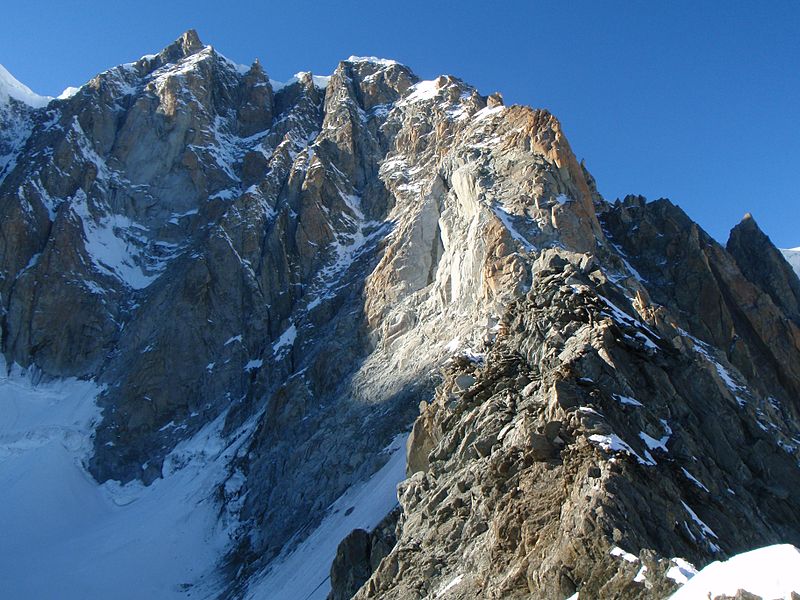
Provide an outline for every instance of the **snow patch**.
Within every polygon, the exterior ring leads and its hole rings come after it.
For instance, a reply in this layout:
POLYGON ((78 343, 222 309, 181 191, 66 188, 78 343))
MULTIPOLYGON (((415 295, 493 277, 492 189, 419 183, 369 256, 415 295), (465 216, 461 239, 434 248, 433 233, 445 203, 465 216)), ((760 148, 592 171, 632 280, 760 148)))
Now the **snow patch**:
POLYGON ((737 384, 729 371, 719 362, 712 356, 708 345, 681 329, 679 329, 680 334, 688 338, 692 341, 694 350, 714 366, 718 375, 728 389, 733 395, 740 407, 744 406, 746 402, 738 393, 746 391, 746 387, 737 384))
POLYGON ((460 338, 454 338, 446 344, 445 349, 446 352, 451 354, 457 352, 461 345, 460 338))
POLYGON ((274 356, 278 357, 283 355, 290 350, 292 346, 293 346, 297 336, 297 330, 295 325, 293 322, 281 335, 272 347, 274 356))
POLYGON ((492 208, 494 214, 498 217, 515 241, 519 242, 526 251, 530 252, 536 249, 534 245, 527 240, 516 228, 513 221, 514 218, 508 210, 503 206, 499 204, 495 204, 492 208))
POLYGON ((621 558, 626 561, 630 563, 636 563, 639 559, 634 555, 626 551, 619 547, 615 547, 610 550, 610 555, 616 557, 621 558))
POLYGON ((681 466, 681 470, 684 476, 691 482, 699 488, 708 493, 710 493, 708 488, 700 481, 695 477, 687 470, 681 466))
POLYGON ((640 320, 631 316, 616 305, 607 298, 599 294, 597 295, 607 306, 610 310, 609 316, 618 322, 630 327, 636 327, 644 332, 637 332, 637 339, 640 339, 648 348, 657 349, 658 347, 652 340, 659 340, 659 336, 640 320))
POLYGON ((693 564, 682 558, 676 557, 670 559, 673 565, 666 571, 666 577, 673 580, 679 585, 683 585, 696 575, 697 571, 693 564))
POLYGON ((464 578, 462 574, 456 576, 437 592, 435 596, 436 599, 444 597, 448 591, 458 585, 464 578))
POLYGON ((332 76, 322 76, 314 75, 309 72, 304 72, 302 71, 297 73, 285 82, 270 79, 270 83, 275 93, 297 82, 302 78, 310 75, 313 83, 316 87, 325 90, 328 86, 332 76))
POLYGON ((406 96, 405 101, 410 102, 418 102, 432 99, 436 97, 439 89, 436 80, 423 80, 409 88, 410 94, 406 96))
POLYGON ((263 359, 251 359, 244 367, 244 371, 248 372, 251 371, 256 370, 262 367, 263 363, 263 359))
POLYGON ((645 443, 649 450, 660 450, 666 453, 668 450, 666 444, 670 438, 669 434, 663 436, 659 439, 656 439, 644 432, 640 432, 639 435, 640 439, 645 443))
MULTIPOLYGON (((790 600, 793 591, 800 592, 800 550, 790 544, 783 544, 765 547, 736 555, 724 562, 715 561, 687 579, 682 588, 671 596, 671 600, 704 600, 722 595, 734 596, 740 588, 763 598, 790 600)), ((672 575, 677 575, 671 568, 666 575, 677 581, 672 575)))
POLYGON ((646 575, 648 570, 646 565, 642 565, 632 581, 641 583, 646 581, 646 575))
POLYGON ((141 265, 143 261, 142 253, 132 241, 137 237, 137 230, 145 230, 141 226, 122 215, 104 215, 95 219, 89 211, 86 193, 79 189, 72 204, 73 211, 80 218, 84 233, 85 249, 92 262, 99 271, 115 277, 133 289, 143 289, 152 283, 159 275, 164 266, 159 264, 153 273, 145 273, 141 265))
POLYGON ((681 504, 690 516, 692 520, 699 528, 709 545, 712 552, 718 552, 722 549, 715 543, 708 538, 718 539, 717 534, 703 521, 699 517, 685 502, 681 501, 681 504))
POLYGON ((644 405, 636 399, 630 397, 618 394, 613 394, 614 398, 622 404, 632 406, 638 407, 642 407, 644 405))
POLYGON ((239 335, 231 337, 225 342, 224 342, 223 346, 227 346, 235 342, 242 342, 243 338, 242 334, 239 334, 239 335))
POLYGON ((389 66, 399 64, 397 61, 390 59, 380 58, 373 56, 350 56, 346 62, 366 62, 382 66, 389 66))
POLYGON ((594 434, 587 439, 593 444, 608 452, 612 453, 621 452, 626 453, 636 458, 639 463, 648 466, 653 466, 657 463, 648 455, 647 458, 643 458, 637 453, 625 442, 618 436, 612 433, 608 435, 594 434))
POLYGON ((482 109, 475 113, 474 118, 475 121, 479 121, 491 116, 498 114, 504 111, 506 107, 502 105, 492 107, 486 107, 482 109))

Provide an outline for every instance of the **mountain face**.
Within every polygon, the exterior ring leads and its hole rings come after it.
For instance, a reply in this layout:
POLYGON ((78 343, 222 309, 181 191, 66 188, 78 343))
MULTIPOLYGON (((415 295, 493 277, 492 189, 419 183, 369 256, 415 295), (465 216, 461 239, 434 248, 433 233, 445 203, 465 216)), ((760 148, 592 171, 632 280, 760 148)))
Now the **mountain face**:
POLYGON ((721 247, 668 200, 604 201, 584 165, 577 161, 556 118, 547 111, 504 105, 499 93, 487 97, 451 75, 421 82, 408 67, 387 60, 350 57, 327 78, 301 73, 285 85, 271 81, 258 61, 246 68, 232 62, 189 32, 159 53, 103 72, 72 94, 40 105, 0 95, 0 318, 4 359, 40 381, 90 380, 99 412, 77 457, 103 490, 135 490, 141 504, 202 463, 209 466, 197 492, 224 534, 211 570, 171 584, 170 593, 195 597, 476 598, 658 598, 673 592, 685 559, 698 566, 762 545, 800 542, 800 281, 749 215, 721 247), (363 508, 370 481, 394 494, 397 439, 408 430, 406 477, 397 495, 347 531, 328 525, 363 508), (275 591, 291 579, 282 568, 324 542, 340 550, 313 555, 325 575, 305 577, 311 594, 275 591))

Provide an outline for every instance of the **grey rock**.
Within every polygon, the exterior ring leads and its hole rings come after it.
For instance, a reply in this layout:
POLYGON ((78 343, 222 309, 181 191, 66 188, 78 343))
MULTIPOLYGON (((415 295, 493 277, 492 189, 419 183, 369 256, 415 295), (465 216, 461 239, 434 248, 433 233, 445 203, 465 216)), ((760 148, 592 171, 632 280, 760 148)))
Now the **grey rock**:
POLYGON ((745 276, 769 295, 775 305, 781 308, 787 316, 796 322, 800 322, 800 281, 781 253, 761 230, 752 216, 748 213, 738 225, 732 229, 726 247, 745 276))
MULTIPOLYGON (((800 481, 795 448, 783 449, 781 438, 797 428, 797 421, 785 415, 770 422, 775 436, 759 436, 764 402, 720 352, 696 342, 694 354, 659 345, 654 354, 632 340, 636 331, 660 343, 666 327, 654 333, 643 306, 633 306, 641 282, 632 283, 628 299, 614 295, 622 287, 609 281, 598 286, 581 267, 581 256, 558 250, 544 250, 527 298, 510 304, 500 334, 489 351, 474 386, 501 390, 474 405, 448 404, 441 392, 426 410, 427 428, 442 431, 428 468, 402 484, 400 494, 402 510, 397 546, 355 598, 407 598, 420 591, 434 592, 459 576, 447 597, 521 598, 570 596, 576 591, 591 598, 658 598, 667 596, 675 585, 664 576, 671 556, 683 556, 699 565, 754 547, 783 541, 800 542, 797 499, 769 489, 774 481, 800 481), (516 430, 527 433, 530 443, 508 443, 477 454, 448 441, 454 436, 480 444, 501 435, 508 441, 516 430), (463 480, 472 480, 468 511, 440 511, 445 499, 464 494, 463 480), (503 378, 516 381, 518 372, 536 373, 537 392, 529 396, 513 385, 497 385, 503 378), (742 408, 717 372, 733 373, 749 403, 742 408), (616 545, 639 556, 632 564, 610 554, 616 545), (510 431, 497 416, 509 410, 517 425, 510 431), (628 409, 617 397, 642 398, 641 406, 628 409), (612 434, 625 443, 625 450, 602 441, 612 434), (648 566, 648 577, 633 581, 641 566, 648 566), (561 449, 550 446, 549 438, 565 441, 561 449), (428 569, 433 556, 441 561, 433 573, 428 569), (561 282, 572 277, 580 293, 561 282), (617 310, 610 310, 607 298, 613 298, 617 310)), ((456 378, 463 366, 453 364, 444 381, 456 378)), ((662 306, 664 322, 675 322, 662 306)), ((672 336, 688 336, 675 328, 672 336)))

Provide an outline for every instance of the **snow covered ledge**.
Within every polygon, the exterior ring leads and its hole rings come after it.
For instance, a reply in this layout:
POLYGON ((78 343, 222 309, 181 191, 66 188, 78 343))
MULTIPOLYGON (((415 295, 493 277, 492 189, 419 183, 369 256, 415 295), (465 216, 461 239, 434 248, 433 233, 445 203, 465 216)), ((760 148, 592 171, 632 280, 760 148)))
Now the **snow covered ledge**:
POLYGON ((779 599, 792 600, 792 592, 800 593, 800 550, 790 544, 783 544, 764 547, 737 555, 724 562, 716 561, 703 568, 675 593, 669 600, 705 600, 722 595, 734 597, 740 589, 759 596, 764 599, 774 600, 779 599))

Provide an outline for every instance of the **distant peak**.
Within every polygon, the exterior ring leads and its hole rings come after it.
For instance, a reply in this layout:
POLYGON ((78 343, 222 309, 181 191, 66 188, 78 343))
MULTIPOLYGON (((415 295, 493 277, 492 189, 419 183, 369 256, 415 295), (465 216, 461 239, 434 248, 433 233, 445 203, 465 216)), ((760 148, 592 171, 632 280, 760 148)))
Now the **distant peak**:
POLYGON ((7 104, 10 98, 34 108, 40 108, 46 106, 53 98, 46 96, 41 96, 35 93, 29 88, 20 82, 0 63, 0 105, 7 104))
POLYGON ((57 97, 59 100, 63 100, 68 99, 74 96, 80 91, 80 87, 68 86, 70 87, 65 88, 63 92, 57 97))
POLYGON ((502 94, 499 92, 495 92, 488 97, 487 102, 487 106, 490 108, 494 108, 500 106, 504 106, 504 100, 502 94))
POLYGON ((277 91, 294 83, 298 82, 306 86, 312 85, 322 89, 327 88, 331 78, 330 76, 318 76, 306 71, 301 71, 296 74, 286 82, 272 82, 273 88, 276 92, 277 91))
POLYGON ((194 29, 189 29, 173 42, 162 50, 156 57, 156 67, 166 64, 176 62, 184 58, 197 53, 205 48, 200 39, 197 33, 194 29))
POLYGON ((179 39, 175 42, 182 44, 181 45, 187 55, 201 50, 204 46, 200 39, 196 29, 189 29, 181 35, 179 39))
POLYGON ((747 211, 739 223, 734 228, 734 230, 744 230, 761 231, 756 221, 751 213, 747 211))

